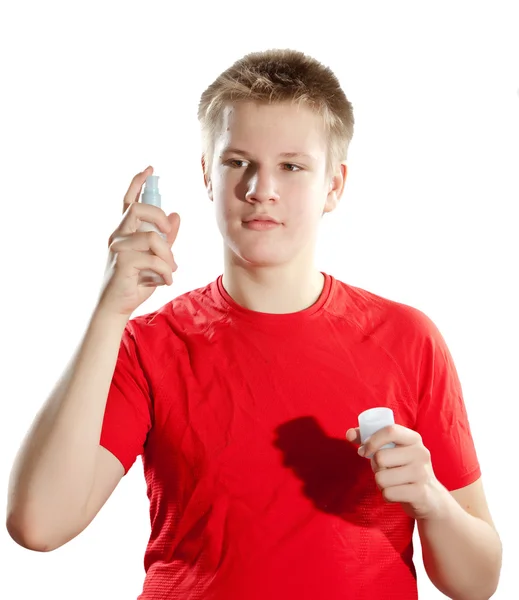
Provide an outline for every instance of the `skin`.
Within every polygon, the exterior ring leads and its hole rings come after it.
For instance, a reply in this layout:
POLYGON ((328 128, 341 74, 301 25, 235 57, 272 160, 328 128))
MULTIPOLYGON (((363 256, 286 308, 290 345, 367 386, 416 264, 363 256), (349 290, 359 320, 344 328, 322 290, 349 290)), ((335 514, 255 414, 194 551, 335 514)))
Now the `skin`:
POLYGON ((224 240, 224 287, 238 303, 252 310, 275 313, 298 312, 314 303, 322 290, 325 278, 313 264, 318 231, 322 216, 335 209, 343 193, 347 170, 345 163, 338 164, 332 176, 326 177, 326 140, 321 117, 305 106, 297 107, 289 104, 261 105, 250 103, 240 103, 224 110, 221 131, 215 141, 214 158, 210 174, 203 174, 209 198, 214 204, 217 224, 224 240), (255 213, 265 213, 281 221, 281 227, 268 231, 252 231, 245 228, 241 221, 255 213), (310 155, 314 158, 279 156, 284 152, 300 152, 310 155), (247 154, 224 151, 229 147, 245 150, 247 154))

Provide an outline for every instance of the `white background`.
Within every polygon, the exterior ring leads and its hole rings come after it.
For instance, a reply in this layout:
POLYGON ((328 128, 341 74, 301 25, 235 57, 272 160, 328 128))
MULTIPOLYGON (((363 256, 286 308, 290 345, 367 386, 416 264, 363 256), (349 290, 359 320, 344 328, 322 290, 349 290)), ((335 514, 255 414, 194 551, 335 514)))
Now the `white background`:
MULTIPOLYGON (((517 207, 519 198, 519 32, 517 28, 517 2, 323 2, 190 2, 147 2, 18 2, 4 5, 0 15, 2 70, 1 120, 2 226, 2 390, 0 507, 4 512, 9 472, 20 441, 82 337, 101 284, 109 235, 121 217, 122 198, 133 176, 151 163, 157 173, 165 212, 178 211, 183 219, 174 253, 179 267, 173 287, 159 289, 135 315, 154 310, 175 296, 208 283, 222 273, 222 244, 202 179, 197 108, 201 92, 228 66, 248 52, 286 46, 307 52, 334 70, 354 108, 356 126, 348 163, 349 174, 340 207, 323 219, 317 265, 340 280, 423 310, 437 325, 447 341, 460 375, 490 507, 504 544, 504 560, 498 600, 519 599, 516 501, 511 488, 517 472, 516 425, 519 326, 517 207)), ((45 554, 26 551, 12 541, 4 527, 0 531, 0 597, 10 599, 132 599, 139 595, 144 576, 143 556, 149 532, 148 507, 140 458, 87 530, 60 550, 45 554)), ((444 597, 428 582, 422 564, 418 535, 414 539, 421 600, 444 597)))

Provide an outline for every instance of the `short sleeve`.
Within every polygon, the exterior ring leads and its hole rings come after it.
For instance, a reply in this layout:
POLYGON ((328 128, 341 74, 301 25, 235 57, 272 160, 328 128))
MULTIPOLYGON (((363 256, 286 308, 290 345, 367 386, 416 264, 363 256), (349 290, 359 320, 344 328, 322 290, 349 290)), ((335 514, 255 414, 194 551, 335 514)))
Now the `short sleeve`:
POLYGON ((119 459, 125 470, 125 476, 134 463, 138 455, 142 455, 147 435, 151 427, 151 406, 149 386, 139 361, 137 345, 130 320, 125 329, 122 338, 115 368, 108 395, 100 439, 100 445, 107 449, 119 459))
POLYGON ((418 369, 417 388, 418 405, 416 431, 421 434, 425 446, 430 452, 433 469, 438 480, 450 491, 464 487, 474 482, 482 475, 471 431, 461 385, 453 359, 445 341, 435 324, 421 312, 421 320, 425 330, 418 369))

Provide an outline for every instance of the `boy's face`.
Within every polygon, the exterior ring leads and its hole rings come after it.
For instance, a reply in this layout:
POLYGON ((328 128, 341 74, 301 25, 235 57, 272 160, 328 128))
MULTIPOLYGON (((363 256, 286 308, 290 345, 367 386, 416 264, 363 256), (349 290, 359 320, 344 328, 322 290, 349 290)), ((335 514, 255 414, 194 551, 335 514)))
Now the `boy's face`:
POLYGON ((230 106, 224 111, 220 135, 216 138, 211 172, 205 180, 209 196, 215 205, 217 223, 226 245, 226 255, 234 262, 254 266, 261 266, 312 262, 318 228, 322 215, 334 209, 342 193, 347 167, 342 165, 337 174, 326 179, 326 166, 327 144, 321 117, 305 106, 286 104, 261 105, 249 102, 230 106), (270 229, 256 229, 245 221, 258 214, 267 215, 280 222, 270 229), (309 155, 281 156, 287 152, 295 152, 309 155))

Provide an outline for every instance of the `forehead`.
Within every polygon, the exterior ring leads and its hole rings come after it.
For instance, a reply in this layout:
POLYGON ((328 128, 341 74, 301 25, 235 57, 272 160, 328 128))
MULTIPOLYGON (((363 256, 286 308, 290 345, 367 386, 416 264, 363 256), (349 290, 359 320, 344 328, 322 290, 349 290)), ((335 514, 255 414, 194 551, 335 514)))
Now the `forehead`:
POLYGON ((282 153, 290 152, 306 153, 318 158, 326 149, 325 131, 322 117, 307 106, 289 103, 265 104, 260 104, 252 102, 239 102, 225 107, 222 113, 220 133, 216 140, 217 149, 220 153, 226 148, 233 147, 252 152, 259 152, 264 151, 282 153))

